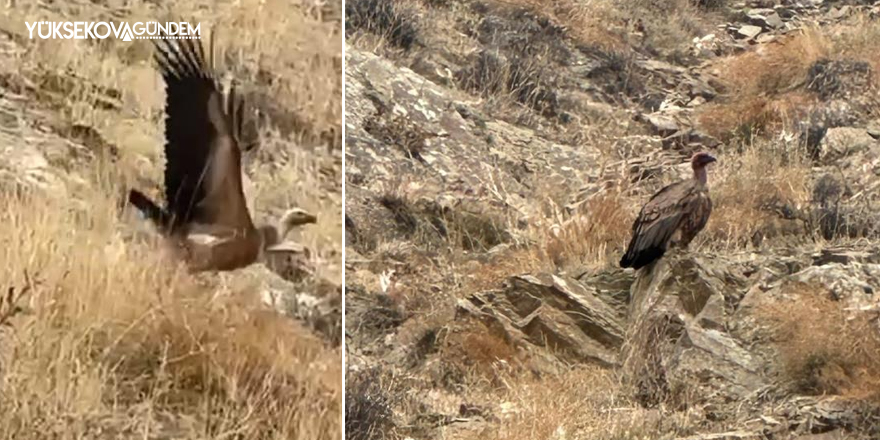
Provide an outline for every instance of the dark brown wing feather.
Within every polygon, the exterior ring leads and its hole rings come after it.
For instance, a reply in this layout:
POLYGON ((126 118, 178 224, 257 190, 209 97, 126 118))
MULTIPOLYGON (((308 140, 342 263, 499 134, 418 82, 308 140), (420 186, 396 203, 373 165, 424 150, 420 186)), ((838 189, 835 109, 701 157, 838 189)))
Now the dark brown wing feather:
POLYGON ((157 40, 156 58, 166 85, 165 180, 167 210, 173 217, 171 229, 194 222, 238 229, 254 228, 244 198, 241 181, 241 155, 235 135, 240 121, 238 108, 240 100, 234 96, 225 100, 210 66, 206 61, 200 40, 157 40))
POLYGON ((631 267, 638 269, 660 258, 665 252, 670 241, 679 229, 684 246, 705 226, 711 206, 706 210, 703 204, 709 200, 704 188, 694 180, 686 180, 666 186, 653 196, 642 208, 633 225, 633 235, 626 252, 620 261, 621 267, 631 267))

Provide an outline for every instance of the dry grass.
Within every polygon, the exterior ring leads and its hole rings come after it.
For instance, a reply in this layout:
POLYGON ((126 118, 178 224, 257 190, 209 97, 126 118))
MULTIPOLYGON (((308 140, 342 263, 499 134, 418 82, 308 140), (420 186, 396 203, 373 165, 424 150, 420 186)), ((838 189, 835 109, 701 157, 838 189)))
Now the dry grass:
POLYGON ((505 371, 509 368, 519 369, 520 365, 517 349, 511 342, 506 340, 499 328, 490 328, 480 322, 472 321, 459 323, 444 339, 443 346, 440 350, 440 357, 446 366, 454 369, 461 375, 467 377, 469 382, 473 382, 489 380, 497 384, 499 377, 498 365, 504 365, 505 371))
POLYGON ((361 374, 349 374, 346 383, 346 427, 345 431, 347 440, 388 440, 401 438, 397 431, 394 421, 394 412, 392 406, 398 403, 395 399, 400 397, 395 395, 378 370, 373 369, 361 374))
POLYGON ((416 11, 416 2, 403 1, 399 2, 388 2, 376 0, 354 0, 346 4, 346 27, 347 37, 353 36, 357 33, 361 34, 352 40, 366 44, 370 40, 378 54, 378 49, 388 46, 405 51, 410 49, 418 42, 420 29, 419 16, 416 11), (364 39, 365 34, 371 34, 376 39, 364 39))
POLYGON ((23 149, 45 155, 51 164, 44 172, 57 176, 62 188, 49 194, 37 190, 18 197, 6 192, 0 200, 2 287, 25 293, 14 307, 0 306, 0 318, 14 311, 0 337, 0 438, 224 438, 339 438, 341 434, 341 356, 302 326, 267 309, 260 301, 255 281, 237 274, 192 276, 159 251, 160 244, 132 239, 134 222, 118 211, 117 196, 133 185, 149 188, 145 182, 162 182, 162 82, 151 61, 152 51, 148 42, 27 40, 24 20, 160 20, 195 17, 204 32, 215 29, 221 70, 228 70, 252 92, 255 105, 268 114, 272 128, 262 127, 262 148, 251 165, 257 221, 275 221, 281 211, 299 205, 318 215, 321 224, 306 227, 293 238, 310 247, 319 276, 338 282, 341 276, 341 43, 341 4, 249 0, 217 4, 195 1, 167 6, 132 1, 121 10, 93 2, 38 3, 21 1, 5 8, 0 25, 16 49, 0 51, 2 86, 30 99, 15 124, 2 126, 23 149), (82 157, 27 135, 41 132, 20 127, 44 126, 63 137, 75 125, 87 126, 113 146, 114 154, 95 150, 82 157))
POLYGON ((549 2, 537 0, 506 0, 505 3, 528 8, 545 16, 569 30, 573 37, 605 50, 620 50, 626 47, 623 38, 619 14, 620 14, 613 1, 601 0, 574 1, 570 0, 554 0, 549 2), (613 32, 616 26, 618 32, 613 32))
POLYGON ((617 246, 625 245, 631 233, 631 226, 636 214, 629 209, 630 203, 619 191, 609 190, 598 194, 580 205, 576 214, 568 220, 557 219, 556 223, 550 227, 547 234, 542 241, 540 252, 554 264, 557 269, 571 268, 574 263, 590 267, 601 267, 613 262, 612 254, 617 246))
POLYGON ((710 135, 729 140, 735 137, 742 139, 747 139, 753 136, 770 133, 777 133, 783 130, 793 130, 797 121, 801 121, 805 119, 811 108, 816 102, 815 98, 800 92, 794 92, 773 98, 762 95, 740 95, 735 99, 728 102, 707 104, 698 111, 698 121, 701 127, 710 135))
POLYGON ((859 14, 850 19, 851 21, 843 25, 834 35, 834 49, 838 57, 867 62, 873 67, 875 85, 880 86, 880 60, 876 55, 880 49, 880 22, 865 15, 859 14))
POLYGON ((252 286, 204 278, 190 278, 181 267, 165 259, 150 245, 132 245, 123 239, 114 202, 106 200, 105 191, 91 191, 83 197, 91 210, 71 209, 66 200, 54 200, 42 195, 3 196, 0 218, 5 226, 0 234, 3 287, 30 288, 19 304, 24 310, 12 318, 10 327, 0 340, 3 356, 0 367, 0 438, 53 438, 63 432, 69 438, 90 437, 100 430, 118 433, 121 437, 152 435, 186 438, 219 438, 236 432, 248 438, 339 438, 341 358, 296 323, 263 308, 252 286))
POLYGON ((769 299, 756 309, 757 316, 764 322, 769 323, 776 347, 781 357, 782 372, 798 392, 816 395, 833 394, 862 399, 880 400, 880 333, 876 321, 869 313, 845 310, 843 302, 832 300, 831 292, 810 285, 792 284, 783 291, 790 297, 782 299, 769 299))
POLYGON ((713 71, 727 88, 725 97, 701 108, 698 114, 698 122, 711 135, 725 139, 738 135, 746 137, 758 133, 777 133, 783 130, 793 131, 796 122, 804 120, 818 99, 815 95, 804 91, 805 83, 809 69, 816 62, 823 59, 861 61, 869 63, 873 68, 875 86, 879 82, 876 72, 880 72, 880 63, 875 55, 880 48, 880 25, 864 16, 859 15, 851 19, 855 22, 825 28, 807 27, 792 36, 761 46, 754 50, 731 56, 713 65, 713 71))
POLYGON ((540 379, 529 378, 524 375, 507 375, 503 380, 503 385, 491 393, 492 399, 499 408, 500 425, 466 438, 509 439, 515 440, 526 439, 594 438, 628 440, 657 438, 661 435, 674 436, 687 435, 697 420, 687 414, 672 413, 662 416, 657 412, 640 408, 625 397, 614 375, 610 371, 593 368, 577 368, 559 375, 540 379))
POLYGON ((651 51, 672 57, 684 52, 694 36, 701 36, 711 31, 706 11, 701 11, 689 0, 680 0, 661 2, 646 0, 589 0, 585 1, 555 0, 548 2, 537 0, 507 0, 503 2, 527 7, 545 16, 565 27, 576 40, 605 51, 626 52, 638 47, 644 47, 651 51))
MULTIPOLYGON (((122 12, 91 3, 58 5, 51 9, 31 3, 17 5, 3 23, 5 29, 27 36, 24 22, 38 20, 82 20, 106 18, 111 14, 122 14, 122 19, 132 21, 178 17, 198 17, 203 34, 212 29, 217 33, 218 58, 222 68, 231 70, 246 84, 260 82, 262 95, 267 95, 290 111, 299 126, 292 129, 298 139, 318 139, 334 135, 336 144, 341 138, 341 32, 338 13, 314 2, 248 1, 223 4, 207 13, 206 3, 192 1, 176 5, 172 9, 138 1, 122 12)), ((108 39, 96 44, 73 40, 38 40, 31 40, 17 67, 38 84, 47 72, 75 75, 79 78, 88 78, 100 86, 124 91, 123 102, 129 112, 126 125, 137 123, 137 119, 155 120, 161 96, 157 91, 161 83, 148 61, 151 53, 150 44, 144 41, 126 43, 108 39)), ((117 125, 107 110, 95 109, 93 97, 73 93, 65 99, 71 117, 110 131, 117 125)), ((141 127, 129 127, 139 132, 149 132, 141 127)), ((145 151, 153 142, 143 141, 145 151)))
POLYGON ((725 99, 702 107, 698 114, 698 122, 711 135, 726 139, 736 135, 748 136, 757 132, 777 131, 786 128, 791 129, 793 122, 804 118, 811 104, 815 99, 797 91, 803 84, 810 66, 819 59, 826 58, 831 52, 832 46, 827 36, 817 28, 807 28, 793 36, 762 46, 758 49, 729 57, 714 65, 720 81, 727 87, 725 99))
POLYGON ((710 170, 710 191, 713 202, 713 210, 710 220, 698 241, 712 243, 716 248, 727 249, 741 247, 748 244, 756 232, 773 219, 781 217, 777 209, 786 206, 796 209, 806 208, 811 196, 811 165, 806 152, 789 144, 775 141, 757 141, 744 147, 744 151, 736 155, 724 155, 719 158, 719 168, 710 170))

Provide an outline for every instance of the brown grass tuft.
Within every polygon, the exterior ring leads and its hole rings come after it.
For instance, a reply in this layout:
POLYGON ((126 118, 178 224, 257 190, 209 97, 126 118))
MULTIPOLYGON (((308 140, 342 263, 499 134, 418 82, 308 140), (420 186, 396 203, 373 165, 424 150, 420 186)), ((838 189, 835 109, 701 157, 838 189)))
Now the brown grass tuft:
POLYGON ((815 61, 828 56, 832 48, 828 38, 817 29, 808 28, 793 36, 762 46, 758 49, 729 57, 715 66, 719 79, 727 89, 725 98, 704 107, 698 112, 698 121, 707 132, 714 136, 727 139, 735 135, 746 136, 759 132, 774 131, 791 126, 794 121, 803 119, 810 105, 815 99, 802 93, 789 93, 797 90, 802 86, 810 67, 815 61))
MULTIPOLYGON (((10 307, 0 304, 0 320, 10 325, 0 328, 0 438, 286 438, 340 438, 341 357, 297 323, 263 307, 254 283, 236 274, 190 276, 178 263, 161 254, 162 245, 139 237, 115 198, 138 178, 161 183, 162 84, 151 61, 152 49, 147 41, 29 40, 15 37, 25 21, 160 20, 190 19, 201 22, 203 35, 217 29, 218 60, 222 70, 231 70, 271 119, 271 127, 261 127, 264 140, 260 153, 271 156, 269 172, 286 176, 256 181, 257 195, 282 210, 296 204, 317 213, 323 224, 303 228, 322 277, 339 277, 342 268, 329 262, 341 249, 339 170, 333 192, 321 174, 332 174, 341 146, 341 7, 310 2, 246 1, 211 4, 197 0, 166 6, 134 1, 117 10, 101 2, 54 3, 14 2, 7 5, 0 27, 11 38, 4 41, 1 96, 8 90, 25 98, 19 127, 39 126, 65 137, 79 131, 113 146, 106 151, 90 151, 90 142, 77 138, 87 148, 55 147, 26 131, 11 133, 22 151, 36 151, 46 156, 51 165, 39 171, 56 177, 57 191, 0 195, 0 288, 24 295, 10 307)), ((257 221, 276 215, 266 203, 258 203, 257 221)))
POLYGON ((121 237, 114 204, 99 192, 88 193, 90 210, 71 209, 68 202, 34 194, 2 197, 0 270, 6 287, 30 286, 19 314, 11 319, 8 331, 0 335, 0 438, 54 438, 53 433, 68 433, 73 438, 87 437, 100 430, 126 437, 146 432, 183 438, 217 438, 237 432, 249 438, 338 438, 340 434, 341 358, 296 323, 263 307, 252 286, 231 280, 216 282, 213 277, 193 278, 149 244, 132 245, 121 237))
POLYGON ((560 0, 547 1, 535 0, 508 0, 507 3, 528 8, 545 16, 569 30, 574 38, 605 50, 620 50, 626 47, 622 33, 611 31, 612 26, 619 26, 616 8, 612 1, 604 0, 590 0, 584 1, 560 0))
POLYGON ((769 300, 756 309, 757 316, 769 323, 778 350, 781 356, 782 372, 791 382, 797 391, 814 395, 833 394, 863 399, 880 399, 880 335, 875 318, 864 312, 845 310, 843 302, 832 300, 831 292, 810 285, 792 284, 785 291, 791 298, 769 300))
POLYGON ((568 220, 560 221, 549 227, 540 245, 540 252, 558 268, 570 268, 573 263, 589 266, 603 266, 609 262, 610 255, 618 245, 624 245, 629 236, 635 213, 630 211, 630 201, 624 198, 622 193, 614 190, 598 194, 578 207, 578 213, 568 220))
POLYGON ((501 374, 503 386, 492 393, 492 400, 498 408, 499 426, 480 432, 475 432, 465 438, 525 440, 531 439, 592 438, 628 440, 655 438, 673 438, 689 434, 689 426, 693 426, 698 422, 684 414, 672 413, 661 416, 659 412, 643 409, 625 397, 614 375, 608 370, 578 367, 560 374, 540 379, 521 374, 501 374))
POLYGON ((805 206, 810 201, 811 175, 810 161, 806 153, 781 142, 771 141, 756 141, 737 156, 729 155, 719 158, 720 168, 710 171, 710 191, 713 202, 713 212, 704 232, 698 237, 699 241, 712 243, 716 246, 724 249, 747 245, 755 234, 771 220, 780 218, 779 207, 789 207, 795 209, 805 206))
POLYGON ((469 375, 474 375, 478 378, 491 380, 498 378, 496 368, 499 362, 509 367, 515 367, 519 366, 516 348, 500 334, 500 329, 490 328, 480 322, 473 321, 457 325, 454 331, 446 337, 440 355, 444 362, 469 375))

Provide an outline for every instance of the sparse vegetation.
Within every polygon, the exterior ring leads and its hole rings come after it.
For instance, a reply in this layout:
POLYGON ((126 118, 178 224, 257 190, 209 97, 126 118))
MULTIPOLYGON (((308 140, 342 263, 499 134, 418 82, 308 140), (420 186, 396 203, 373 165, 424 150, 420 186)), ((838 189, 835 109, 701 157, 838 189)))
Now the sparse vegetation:
POLYGON ((346 420, 345 425, 346 439, 355 440, 388 440, 400 438, 395 431, 393 407, 395 397, 390 394, 389 390, 384 389, 380 372, 375 369, 361 374, 349 374, 346 383, 346 393, 348 397, 346 401, 346 420))
POLYGON ((6 226, 1 233, 4 289, 21 292, 20 311, 6 321, 9 326, 0 336, 3 355, 0 364, 0 435, 4 438, 52 438, 54 432, 86 439, 105 431, 126 439, 147 431, 160 435, 221 437, 235 431, 252 438, 339 438, 340 358, 303 327, 263 306, 250 283, 234 279, 191 278, 186 270, 148 244, 133 246, 124 239, 114 204, 105 197, 107 188, 95 188, 84 195, 91 210, 71 209, 63 198, 50 198, 35 193, 22 196, 3 195, 1 219, 6 226))
POLYGON ((0 438, 167 438, 338 439, 341 435, 341 356, 338 349, 304 324, 277 312, 262 298, 267 280, 260 272, 190 275, 122 204, 124 194, 134 181, 147 188, 162 180, 163 86, 153 66, 150 41, 28 39, 24 21, 130 21, 192 19, 200 22, 203 36, 215 33, 218 68, 241 82, 252 106, 251 131, 260 133, 261 149, 245 158, 252 184, 244 188, 254 203, 256 220, 273 221, 282 211, 297 205, 319 216, 319 224, 289 236, 312 250, 308 259, 317 276, 338 286, 342 274, 341 187, 341 3, 288 2, 271 0, 213 4, 197 1, 164 5, 134 1, 121 8, 102 2, 8 3, 0 20, 0 140, 7 153, 0 162, 0 244, 0 287, 6 296, 0 308, 0 438))
POLYGON ((382 38, 393 46, 405 50, 411 49, 418 41, 419 28, 418 23, 418 17, 413 9, 407 7, 406 3, 390 2, 378 0, 355 0, 346 4, 346 32, 350 35, 355 32, 359 31, 371 33, 382 38))
POLYGON ((848 308, 841 299, 835 300, 832 293, 805 283, 791 285, 787 291, 791 298, 770 300, 760 306, 757 312, 761 318, 771 323, 771 332, 782 360, 781 372, 794 390, 801 393, 816 395, 830 394, 875 400, 880 399, 880 337, 870 316, 848 308))
POLYGON ((811 6, 747 2, 745 8, 722 1, 432 1, 406 0, 394 6, 418 12, 418 45, 402 50, 369 43, 363 26, 348 39, 354 84, 346 100, 358 110, 348 126, 349 212, 360 241, 373 243, 350 258, 347 282, 358 300, 348 303, 348 352, 358 378, 367 370, 382 372, 384 401, 392 408, 387 433, 412 438, 610 439, 760 437, 786 438, 826 432, 869 438, 876 433, 867 421, 877 413, 874 395, 853 390, 873 386, 867 353, 878 330, 862 325, 874 317, 877 305, 850 311, 841 301, 819 307, 796 304, 802 297, 778 287, 811 274, 823 289, 848 292, 870 303, 865 283, 876 282, 877 237, 869 211, 877 208, 876 148, 866 127, 877 117, 875 57, 871 57, 876 20, 867 7, 811 6), (640 206, 663 186, 692 175, 686 159, 703 149, 718 157, 707 177, 714 208, 708 224, 686 252, 671 250, 660 264, 637 275, 617 267, 640 206), (837 332, 843 340, 839 351, 830 342, 837 332))
POLYGON ((743 247, 755 242, 756 237, 772 236, 778 233, 783 234, 807 235, 808 240, 810 232, 806 224, 796 231, 774 231, 774 219, 804 220, 811 198, 811 166, 808 154, 796 145, 773 141, 756 140, 753 144, 745 146, 741 153, 726 159, 716 172, 717 180, 713 187, 713 211, 711 220, 702 236, 704 242, 711 243, 713 247, 728 249, 743 247))
MULTIPOLYGON (((811 110, 815 108, 819 99, 824 100, 843 92, 840 75, 854 75, 857 81, 847 80, 848 87, 854 88, 850 93, 861 94, 860 100, 866 99, 875 107, 866 111, 877 112, 877 82, 868 65, 876 61, 869 54, 878 49, 862 39, 862 27, 842 27, 821 28, 813 26, 804 28, 793 36, 779 39, 762 48, 731 56, 719 63, 715 71, 727 89, 725 98, 706 106, 698 115, 699 123, 712 135, 728 139, 732 136, 747 138, 756 133, 767 134, 783 131, 796 132, 800 129, 798 123, 807 120, 811 110)), ((867 33, 877 32, 875 23, 864 23, 867 33)))
POLYGON ((610 192, 599 194, 578 207, 578 214, 567 220, 560 218, 548 230, 543 246, 543 252, 553 263, 559 269, 571 268, 572 263, 603 266, 609 265, 610 247, 623 246, 628 238, 635 213, 630 211, 625 205, 626 201, 622 194, 610 192))

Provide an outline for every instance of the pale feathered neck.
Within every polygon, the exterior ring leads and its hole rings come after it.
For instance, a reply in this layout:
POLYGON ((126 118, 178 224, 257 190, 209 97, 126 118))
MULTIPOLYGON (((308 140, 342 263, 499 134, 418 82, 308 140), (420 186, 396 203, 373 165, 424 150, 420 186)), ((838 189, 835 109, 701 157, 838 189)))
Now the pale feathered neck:
POLYGON ((697 166, 693 167, 694 175, 694 179, 698 181, 701 185, 706 186, 707 184, 707 171, 705 166, 697 166))

